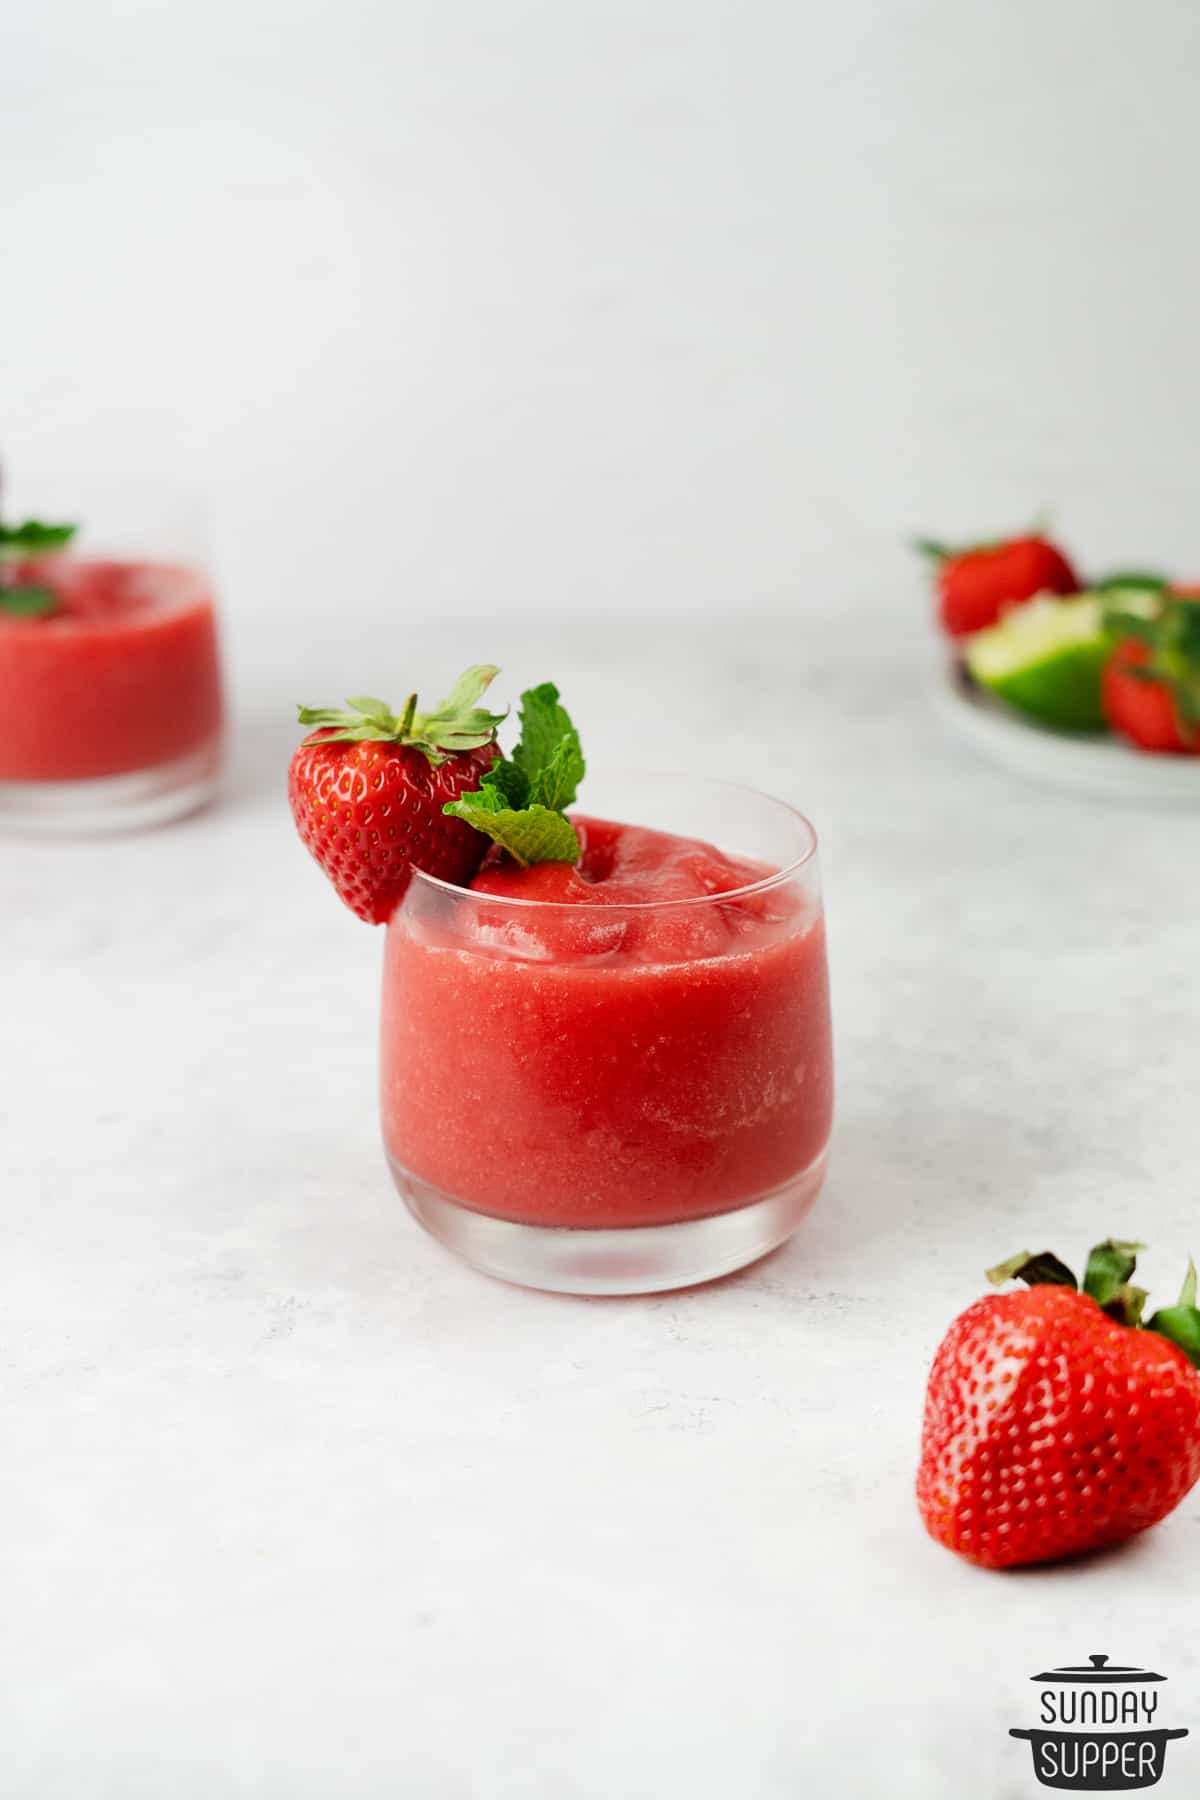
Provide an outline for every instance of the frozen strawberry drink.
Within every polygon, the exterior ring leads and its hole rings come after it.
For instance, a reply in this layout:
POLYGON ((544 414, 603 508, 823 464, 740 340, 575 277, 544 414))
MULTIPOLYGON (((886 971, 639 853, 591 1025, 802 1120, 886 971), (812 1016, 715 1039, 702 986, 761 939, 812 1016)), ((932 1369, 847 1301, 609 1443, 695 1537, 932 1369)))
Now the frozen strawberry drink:
POLYGON ((830 1011, 815 832, 792 807, 723 783, 637 772, 612 780, 588 771, 578 730, 551 681, 521 693, 518 740, 506 753, 498 735, 509 719, 484 700, 498 669, 475 663, 433 707, 360 694, 339 707, 300 705, 299 722, 309 729, 288 764, 288 799, 300 839, 347 907, 365 923, 386 926, 381 1050, 383 1135, 394 1181, 416 1219, 447 1247, 484 1272, 533 1287, 590 1294, 648 1292, 710 1279, 755 1260, 785 1240, 815 1200, 823 1175, 833 1107, 830 1011), (586 775, 588 811, 574 809, 586 775))
POLYGON ((811 828, 787 807, 716 785, 681 782, 667 787, 712 799, 727 826, 739 814, 783 853, 773 860, 729 854, 696 837, 574 814, 582 854, 574 866, 557 861, 526 868, 493 857, 465 890, 416 873, 387 930, 382 1029, 382 1115, 386 1147, 397 1183, 422 1222, 478 1264, 514 1280, 598 1292, 671 1286, 723 1272, 769 1250, 792 1230, 819 1190, 831 1122, 832 1060, 825 945, 811 828))
POLYGON ((213 779, 219 755, 222 709, 215 615, 210 591, 200 575, 170 565, 57 555, 29 558, 10 567, 8 592, 37 597, 30 610, 0 604, 0 793, 4 808, 30 816, 64 796, 60 784, 96 784, 69 788, 70 808, 83 825, 112 802, 144 807, 161 817, 196 801, 213 779))

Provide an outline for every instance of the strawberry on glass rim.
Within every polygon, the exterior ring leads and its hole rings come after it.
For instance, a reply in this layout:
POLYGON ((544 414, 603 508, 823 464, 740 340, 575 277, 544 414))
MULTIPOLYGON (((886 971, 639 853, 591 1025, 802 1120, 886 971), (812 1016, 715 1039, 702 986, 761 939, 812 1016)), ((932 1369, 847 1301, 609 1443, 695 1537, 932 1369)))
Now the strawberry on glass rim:
POLYGON ((414 696, 396 714, 381 701, 360 697, 340 713, 303 709, 300 720, 314 729, 293 755, 288 787, 298 831, 344 901, 366 922, 386 923, 380 1089, 384 1142, 395 1184, 420 1224, 475 1267, 519 1283, 570 1292, 645 1292, 707 1279, 762 1256, 795 1230, 823 1180, 832 1106, 829 996, 814 832, 791 808, 748 791, 688 777, 588 777, 596 810, 574 809, 586 768, 578 732, 551 682, 525 690, 519 705, 519 742, 505 755, 496 739, 503 717, 480 704, 497 671, 482 664, 465 672, 445 702, 425 713, 414 696))
POLYGON ((1067 556, 1046 537, 1037 532, 954 549, 926 537, 916 540, 916 549, 933 563, 940 625, 951 638, 961 638, 996 624, 1006 611, 1041 594, 1066 595, 1078 592, 1081 585, 1067 556))
POLYGON ((368 696, 348 700, 344 710, 299 707, 299 722, 315 728, 293 754, 288 775, 288 799, 299 835, 346 905, 367 923, 384 923, 405 892, 414 867, 450 882, 465 884, 473 876, 487 849, 487 839, 443 810, 466 790, 476 788, 497 757, 496 730, 504 716, 487 712, 478 703, 498 671, 488 664, 467 669, 444 701, 427 713, 418 712, 418 695, 411 693, 398 716, 382 701, 368 696))
POLYGON ((1059 1559, 1117 1544, 1168 1516, 1200 1478, 1200 1323, 1195 1266, 1190 1264, 1179 1301, 1141 1323, 1147 1293, 1132 1284, 1140 1244, 1110 1238, 1090 1251, 1081 1290, 1072 1271, 1050 1252, 1018 1255, 987 1272, 997 1287, 1019 1279, 1027 1288, 979 1299, 953 1323, 936 1354, 928 1381, 917 1495, 922 1520, 932 1538, 972 1562, 995 1569, 1059 1559))

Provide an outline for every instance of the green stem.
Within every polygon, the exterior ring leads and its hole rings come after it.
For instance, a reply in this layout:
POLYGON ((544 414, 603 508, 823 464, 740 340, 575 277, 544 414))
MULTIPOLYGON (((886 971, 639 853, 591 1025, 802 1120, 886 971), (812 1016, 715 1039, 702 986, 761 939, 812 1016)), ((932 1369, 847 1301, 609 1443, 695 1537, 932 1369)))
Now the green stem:
POLYGON ((399 722, 397 733, 397 741, 403 742, 410 736, 416 709, 418 696, 415 692, 410 694, 405 703, 404 709, 399 722))

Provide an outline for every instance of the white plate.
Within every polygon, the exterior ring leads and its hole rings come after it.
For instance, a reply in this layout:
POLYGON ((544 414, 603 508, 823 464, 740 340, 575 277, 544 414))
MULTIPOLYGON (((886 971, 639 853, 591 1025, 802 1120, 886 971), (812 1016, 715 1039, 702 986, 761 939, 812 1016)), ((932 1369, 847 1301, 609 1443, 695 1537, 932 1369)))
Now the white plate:
POLYGON ((937 709, 959 738, 989 759, 1033 781, 1066 790, 1130 804, 1164 807, 1200 807, 1200 757, 1146 753, 1113 737, 1083 735, 1057 731, 1027 719, 974 686, 954 663, 944 667, 937 685, 937 709))

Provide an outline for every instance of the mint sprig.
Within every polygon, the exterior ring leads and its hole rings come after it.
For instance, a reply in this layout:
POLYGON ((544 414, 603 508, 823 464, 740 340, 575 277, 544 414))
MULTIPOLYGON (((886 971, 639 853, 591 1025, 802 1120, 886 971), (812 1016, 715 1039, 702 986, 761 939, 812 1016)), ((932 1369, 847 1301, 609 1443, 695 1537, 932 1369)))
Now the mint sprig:
POLYGON ((25 618, 44 617, 58 610, 60 603, 55 593, 48 588, 38 585, 22 584, 9 586, 0 585, 0 611, 12 617, 25 618))
POLYGON ((0 522, 0 548, 28 554, 58 550, 68 547, 78 528, 72 524, 50 524, 34 519, 28 519, 19 525, 9 527, 0 522))
POLYGON ((445 805, 443 811, 464 821, 489 837, 523 867, 549 862, 575 863, 580 853, 580 844, 572 823, 561 813, 538 804, 518 809, 508 806, 499 792, 489 786, 485 784, 479 792, 463 796, 445 805))
POLYGON ((35 519, 27 519, 22 524, 9 526, 0 521, 0 612, 12 617, 33 619, 46 616, 59 610, 60 601, 52 589, 40 583, 14 582, 5 565, 16 558, 64 549, 71 541, 77 530, 75 525, 51 524, 35 519))
POLYGON ((487 835, 523 867, 546 862, 575 863, 582 846, 564 809, 573 802, 586 769, 578 733, 552 683, 545 683, 522 693, 520 705, 521 738, 509 759, 500 758, 481 779, 480 788, 445 804, 443 810, 487 835))
POLYGON ((550 682, 523 692, 520 704, 521 739, 513 751, 512 762, 528 782, 528 794, 522 805, 540 805, 560 813, 574 801, 586 768, 578 732, 565 708, 561 705, 557 688, 550 682))

